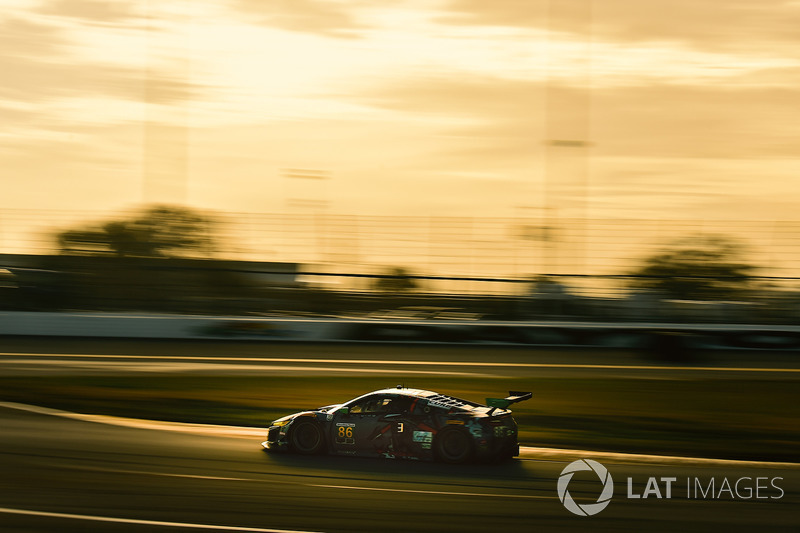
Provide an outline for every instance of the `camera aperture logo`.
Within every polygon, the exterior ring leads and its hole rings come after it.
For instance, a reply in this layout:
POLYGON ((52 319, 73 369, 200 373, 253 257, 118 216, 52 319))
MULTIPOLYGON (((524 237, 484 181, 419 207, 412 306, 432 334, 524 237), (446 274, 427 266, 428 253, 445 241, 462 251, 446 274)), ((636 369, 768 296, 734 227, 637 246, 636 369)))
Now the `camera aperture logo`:
POLYGON ((614 483, 611 475, 603 465, 596 461, 589 459, 581 459, 573 462, 566 466, 559 476, 557 490, 559 498, 567 510, 579 516, 591 516, 597 514, 607 507, 611 500, 614 489, 614 483), (600 480, 603 484, 603 488, 596 502, 588 504, 577 504, 569 492, 568 485, 576 471, 594 471, 598 476, 600 480))

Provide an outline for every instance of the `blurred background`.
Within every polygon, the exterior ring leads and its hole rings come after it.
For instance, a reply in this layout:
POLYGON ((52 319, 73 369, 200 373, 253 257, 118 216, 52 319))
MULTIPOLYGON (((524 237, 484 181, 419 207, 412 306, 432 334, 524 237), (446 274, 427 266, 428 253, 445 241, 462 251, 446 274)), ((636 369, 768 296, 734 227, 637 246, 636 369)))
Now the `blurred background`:
POLYGON ((4 82, 0 88, 0 308, 15 310, 153 310, 191 313, 360 315, 523 320, 549 318, 794 322, 799 314, 798 123, 797 91, 800 9, 795 2, 741 0, 721 6, 713 2, 531 1, 411 0, 397 4, 319 0, 294 3, 208 0, 129 3, 95 0, 7 0, 0 18, 4 82))
POLYGON ((87 213, 7 210, 1 214, 6 231, 5 248, 29 252, 0 254, 0 306, 7 310, 128 310, 247 315, 304 314, 357 317, 524 320, 547 319, 793 323, 800 313, 797 266, 800 243, 796 237, 800 222, 607 220, 593 221, 578 219, 551 221, 526 218, 386 216, 285 213, 281 214, 222 213, 179 206, 156 206, 88 219, 87 213))

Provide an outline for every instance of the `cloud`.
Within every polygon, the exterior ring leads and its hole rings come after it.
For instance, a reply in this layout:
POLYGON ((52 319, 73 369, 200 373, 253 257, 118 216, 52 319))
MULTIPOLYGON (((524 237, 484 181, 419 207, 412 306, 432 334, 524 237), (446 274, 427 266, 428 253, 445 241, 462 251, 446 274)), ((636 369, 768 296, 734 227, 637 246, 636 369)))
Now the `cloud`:
POLYGON ((59 17, 75 18, 98 23, 130 23, 140 19, 140 14, 132 7, 136 3, 117 2, 105 0, 54 0, 45 4, 38 10, 41 14, 59 17))
MULTIPOLYGON (((256 21, 250 20, 249 22, 292 31, 317 34, 339 38, 353 38, 358 36, 358 31, 365 28, 355 18, 352 2, 347 8, 344 3, 339 3, 321 0, 237 0, 236 7, 243 13, 249 17, 256 17, 256 21)), ((356 2, 356 7, 361 3, 356 2)))
POLYGON ((598 91, 592 97, 592 132, 597 144, 596 152, 608 155, 636 154, 657 157, 703 157, 735 159, 785 157, 796 153, 796 140, 800 134, 800 112, 796 105, 796 91, 791 89, 754 87, 729 90, 716 88, 654 86, 646 87, 598 91))
POLYGON ((657 41, 685 42, 696 48, 729 49, 770 52, 776 43, 790 44, 800 42, 800 5, 784 0, 649 0, 604 0, 600 2, 589 0, 496 0, 489 2, 482 0, 454 0, 449 4, 448 14, 441 17, 440 22, 461 25, 501 26, 544 29, 576 34, 586 39, 630 42, 657 41))
MULTIPOLYGON (((118 65, 84 55, 81 39, 90 39, 94 31, 106 36, 108 29, 93 26, 81 18, 73 19, 66 16, 66 12, 108 20, 121 20, 124 14, 115 8, 93 10, 96 2, 51 3, 41 8, 43 12, 18 12, 0 20, 0 69, 3 73, 3 82, 0 86, 0 118, 7 132, 14 132, 12 138, 36 144, 38 137, 41 142, 85 140, 84 136, 68 133, 80 124, 110 124, 124 122, 140 122, 144 119, 157 120, 164 114, 152 112, 145 117, 143 103, 154 105, 153 111, 170 106, 182 105, 201 96, 207 88, 158 63, 154 66, 139 60, 123 62, 121 54, 118 65)), ((115 35, 140 36, 144 30, 124 25, 114 31, 115 35)), ((148 58, 147 52, 141 53, 135 46, 128 49, 130 55, 148 58)), ((140 39, 141 48, 147 43, 140 39)))
POLYGON ((526 100, 533 101, 537 95, 541 96, 542 86, 540 82, 515 81, 473 77, 458 78, 451 76, 426 76, 413 79, 397 80, 378 88, 367 91, 357 96, 376 106, 413 113, 422 113, 446 116, 491 116, 516 114, 526 100))
POLYGON ((597 202, 605 198, 614 206, 635 204, 645 210, 657 200, 647 197, 705 183, 704 193, 724 188, 728 174, 751 186, 743 175, 760 166, 766 179, 785 180, 786 159, 795 158, 800 119, 796 101, 800 61, 784 20, 776 20, 765 4, 792 23, 794 10, 770 0, 717 2, 717 19, 709 2, 609 0, 595 3, 591 21, 576 0, 549 0, 552 18, 547 21, 546 0, 496 0, 410 1, 388 8, 384 0, 205 0, 201 2, 151 2, 147 19, 140 4, 93 0, 60 0, 0 15, 0 117, 4 165, 34 184, 26 194, 35 195, 57 180, 66 199, 71 178, 87 189, 100 182, 104 201, 140 182, 146 166, 161 156, 143 143, 149 130, 151 146, 172 127, 183 144, 164 151, 191 170, 195 191, 208 190, 202 201, 245 202, 255 210, 286 207, 272 198, 281 167, 330 169, 348 210, 392 208, 397 214, 420 204, 468 210, 470 202, 491 203, 497 213, 535 195, 547 176, 547 139, 586 139, 594 143, 585 153, 598 190, 597 202), (591 22, 593 43, 582 42, 581 24, 591 22), (450 5, 447 15, 433 6, 450 5))
POLYGON ((425 77, 379 88, 358 96, 374 106, 410 116, 423 116, 440 123, 439 131, 444 135, 460 136, 482 146, 484 151, 510 155, 510 151, 519 150, 520 155, 529 154, 547 139, 586 135, 593 144, 592 153, 605 156, 631 155, 657 157, 783 157, 796 153, 796 140, 800 135, 800 112, 796 105, 796 90, 786 87, 741 86, 735 88, 691 86, 664 84, 598 88, 579 88, 539 82, 484 79, 463 79, 425 77))
MULTIPOLYGON (((69 41, 62 31, 50 25, 41 24, 19 17, 9 16, 4 19, 0 19, 0 57, 13 57, 26 59, 37 56, 51 56, 59 53, 60 49, 69 41)), ((4 75, 4 84, 8 77, 4 75)))
POLYGON ((26 102, 39 102, 58 97, 78 96, 83 98, 102 95, 106 97, 166 104, 187 101, 201 92, 201 88, 192 82, 174 78, 167 73, 152 72, 146 73, 136 69, 106 67, 100 68, 90 64, 70 64, 31 60, 18 57, 0 57, 0 68, 4 73, 4 81, 0 88, 0 98, 22 100, 26 102))
POLYGON ((141 199, 143 170, 142 147, 142 128, 140 124, 104 125, 63 124, 38 131, 32 126, 9 129, 9 138, 0 138, 2 160, 8 184, 4 191, 4 206, 34 207, 38 209, 95 209, 127 204, 141 199))

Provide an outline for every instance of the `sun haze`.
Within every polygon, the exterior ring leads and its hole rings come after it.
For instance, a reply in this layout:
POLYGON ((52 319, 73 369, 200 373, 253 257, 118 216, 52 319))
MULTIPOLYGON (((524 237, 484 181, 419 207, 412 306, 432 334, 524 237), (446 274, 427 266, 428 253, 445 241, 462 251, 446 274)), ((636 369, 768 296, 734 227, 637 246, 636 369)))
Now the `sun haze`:
POLYGON ((396 3, 373 0, 226 0, 125 2, 108 0, 5 0, 0 17, 0 106, 3 191, 0 209, 69 210, 111 210, 142 203, 176 203, 229 212, 276 213, 291 209, 298 198, 333 213, 497 217, 550 213, 560 217, 680 219, 793 219, 800 186, 799 169, 800 2, 778 0, 652 0, 558 0, 410 0, 396 3), (296 170, 324 173, 325 179, 308 186, 296 170))

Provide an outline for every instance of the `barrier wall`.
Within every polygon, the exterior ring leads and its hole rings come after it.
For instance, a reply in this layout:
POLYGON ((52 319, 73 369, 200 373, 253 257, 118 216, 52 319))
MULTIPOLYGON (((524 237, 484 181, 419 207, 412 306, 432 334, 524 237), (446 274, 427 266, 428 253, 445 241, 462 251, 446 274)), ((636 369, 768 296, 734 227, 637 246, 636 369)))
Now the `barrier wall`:
POLYGON ((641 348, 669 351, 681 348, 719 348, 724 347, 762 349, 800 349, 800 327, 732 324, 608 323, 561 321, 535 322, 508 322, 437 320, 415 320, 249 317, 138 314, 2 312, 0 316, 0 335, 105 337, 167 339, 228 339, 309 342, 365 342, 530 345, 641 348))

